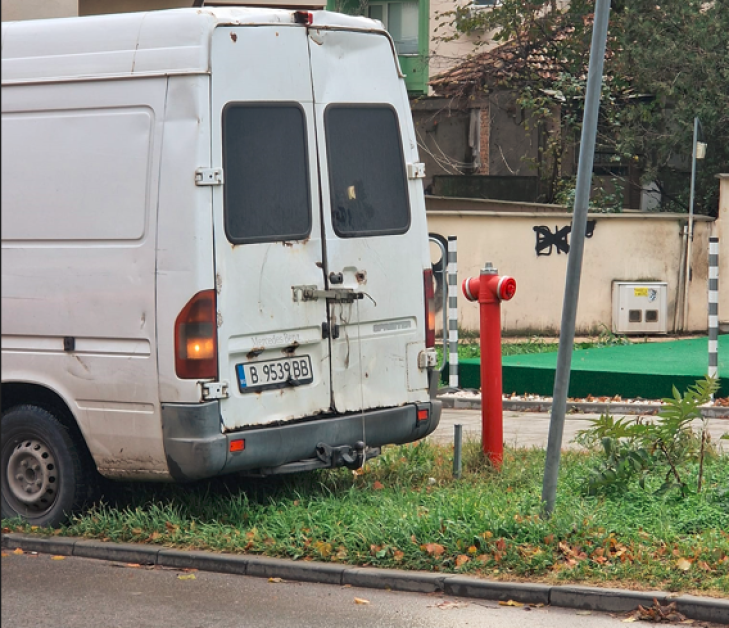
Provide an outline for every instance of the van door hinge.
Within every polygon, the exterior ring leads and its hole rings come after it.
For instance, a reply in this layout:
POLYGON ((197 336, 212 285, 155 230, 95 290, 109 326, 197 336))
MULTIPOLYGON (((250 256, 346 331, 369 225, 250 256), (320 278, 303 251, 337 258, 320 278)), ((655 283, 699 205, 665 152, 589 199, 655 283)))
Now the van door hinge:
POLYGON ((407 163, 407 171, 408 179, 420 179, 425 177, 425 163, 407 163))
POLYGON ((228 388, 228 382, 208 382, 202 383, 202 396, 203 400, 210 400, 227 398, 229 397, 228 388))
POLYGON ((195 185, 200 186, 219 185, 223 184, 223 172, 222 168, 198 168, 195 172, 195 185))

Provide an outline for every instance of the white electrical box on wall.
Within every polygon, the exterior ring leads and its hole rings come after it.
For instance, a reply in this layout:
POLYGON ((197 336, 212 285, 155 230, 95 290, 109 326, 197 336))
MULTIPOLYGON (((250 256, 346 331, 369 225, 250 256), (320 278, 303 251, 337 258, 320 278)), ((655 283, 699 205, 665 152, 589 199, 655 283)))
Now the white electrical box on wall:
POLYGON ((613 306, 612 325, 613 334, 666 334, 668 330, 667 317, 667 282, 639 282, 613 281, 612 288, 612 302, 613 306))

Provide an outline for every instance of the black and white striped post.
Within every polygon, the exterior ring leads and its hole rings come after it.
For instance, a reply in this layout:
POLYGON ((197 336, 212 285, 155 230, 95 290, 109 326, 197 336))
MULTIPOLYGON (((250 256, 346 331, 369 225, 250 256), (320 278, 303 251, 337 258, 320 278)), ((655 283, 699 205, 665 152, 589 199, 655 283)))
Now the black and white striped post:
POLYGON ((708 348, 709 352, 708 373, 709 377, 718 378, 718 331, 719 327, 718 316, 718 306, 719 242, 719 238, 713 236, 709 238, 708 305, 708 348))
POLYGON ((458 363, 458 321, 457 298, 458 291, 457 270, 457 236, 448 236, 447 266, 448 286, 448 315, 449 373, 449 388, 459 388, 458 363))

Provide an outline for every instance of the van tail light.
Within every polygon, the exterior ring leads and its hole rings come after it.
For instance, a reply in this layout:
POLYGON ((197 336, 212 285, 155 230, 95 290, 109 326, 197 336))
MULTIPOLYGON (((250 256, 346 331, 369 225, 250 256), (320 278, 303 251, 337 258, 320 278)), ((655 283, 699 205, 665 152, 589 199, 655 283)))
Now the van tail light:
POLYGON ((212 289, 198 292, 182 309, 175 322, 175 367, 177 376, 182 379, 200 379, 217 378, 218 365, 216 292, 212 289))
POLYGON ((433 273, 431 269, 426 269, 423 273, 424 282, 425 320, 426 324, 425 345, 429 348, 435 347, 435 300, 433 278, 433 273))

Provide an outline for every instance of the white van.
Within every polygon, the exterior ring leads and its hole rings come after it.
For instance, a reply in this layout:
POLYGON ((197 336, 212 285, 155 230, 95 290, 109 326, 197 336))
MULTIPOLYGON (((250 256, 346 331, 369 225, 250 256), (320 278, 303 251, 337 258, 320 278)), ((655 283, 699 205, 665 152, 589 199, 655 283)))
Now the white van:
POLYGON ((55 525, 84 500, 95 469, 108 478, 187 481, 240 471, 269 474, 343 465, 355 468, 385 444, 413 442, 435 430, 441 406, 429 395, 435 384, 434 315, 427 229, 416 143, 404 82, 391 39, 378 21, 330 13, 229 7, 188 9, 2 24, 2 517, 20 516, 38 525, 55 525))

